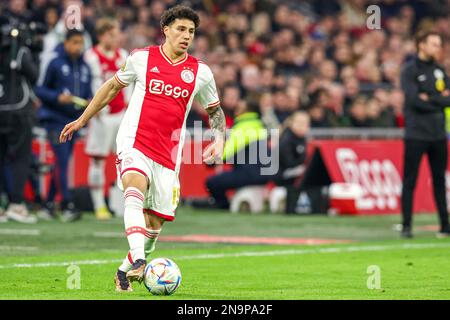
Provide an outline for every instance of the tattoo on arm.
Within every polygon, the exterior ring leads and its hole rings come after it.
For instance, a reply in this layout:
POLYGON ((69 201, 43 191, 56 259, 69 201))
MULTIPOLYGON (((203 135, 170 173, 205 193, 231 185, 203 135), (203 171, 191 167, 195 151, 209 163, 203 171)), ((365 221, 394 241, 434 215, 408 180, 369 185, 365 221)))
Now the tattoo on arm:
POLYGON ((225 138, 225 129, 226 125, 225 120, 225 116, 220 106, 218 107, 207 111, 209 115, 209 120, 210 128, 212 129, 214 137, 221 137, 224 142, 225 138))

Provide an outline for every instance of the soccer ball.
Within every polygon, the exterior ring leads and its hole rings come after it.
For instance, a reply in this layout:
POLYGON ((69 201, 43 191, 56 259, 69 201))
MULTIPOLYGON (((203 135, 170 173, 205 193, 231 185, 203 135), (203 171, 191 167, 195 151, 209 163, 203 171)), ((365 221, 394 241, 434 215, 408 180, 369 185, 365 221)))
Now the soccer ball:
POLYGON ((150 261, 150 263, 146 267, 144 273, 144 284, 147 289, 154 295, 170 295, 174 293, 180 285, 181 281, 181 273, 179 267, 171 260, 167 258, 157 258, 150 261))

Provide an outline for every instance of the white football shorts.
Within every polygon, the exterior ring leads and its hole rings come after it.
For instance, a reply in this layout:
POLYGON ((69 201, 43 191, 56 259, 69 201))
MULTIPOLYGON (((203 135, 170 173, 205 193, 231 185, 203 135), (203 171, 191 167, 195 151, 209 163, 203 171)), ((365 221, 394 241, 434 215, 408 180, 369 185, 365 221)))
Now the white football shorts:
POLYGON ((153 214, 169 221, 173 221, 175 217, 175 211, 178 205, 180 196, 180 187, 178 175, 175 171, 167 168, 152 160, 136 149, 132 148, 124 151, 119 154, 116 159, 117 177, 117 184, 123 192, 122 177, 128 173, 139 173, 147 177, 149 184, 148 190, 145 194, 144 207, 144 212, 148 214, 153 214))

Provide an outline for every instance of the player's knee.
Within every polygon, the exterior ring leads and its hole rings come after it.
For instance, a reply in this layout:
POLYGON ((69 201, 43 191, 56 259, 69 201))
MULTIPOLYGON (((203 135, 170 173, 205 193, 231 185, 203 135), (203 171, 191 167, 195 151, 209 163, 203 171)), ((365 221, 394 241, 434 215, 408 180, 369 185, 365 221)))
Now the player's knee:
POLYGON ((153 230, 160 230, 162 227, 165 221, 165 219, 152 214, 150 214, 149 216, 148 214, 147 224, 147 228, 153 230))
POLYGON ((145 193, 148 187, 147 177, 139 173, 130 172, 122 177, 122 182, 124 189, 125 190, 132 187, 138 189, 141 193, 145 193))

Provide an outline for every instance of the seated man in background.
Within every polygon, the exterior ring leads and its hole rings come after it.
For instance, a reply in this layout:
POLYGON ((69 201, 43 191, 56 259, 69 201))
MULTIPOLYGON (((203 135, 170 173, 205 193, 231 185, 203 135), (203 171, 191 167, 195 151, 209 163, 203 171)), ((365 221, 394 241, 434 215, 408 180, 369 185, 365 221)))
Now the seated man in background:
POLYGON ((264 185, 270 180, 271 176, 265 176, 261 174, 261 169, 263 165, 259 156, 260 148, 267 147, 267 131, 264 126, 257 111, 258 109, 258 104, 252 103, 241 102, 237 108, 233 126, 231 129, 231 133, 225 144, 224 148, 223 161, 227 163, 232 163, 233 167, 232 171, 225 171, 217 175, 209 177, 206 182, 207 187, 213 199, 213 207, 220 209, 229 209, 230 205, 226 195, 229 190, 251 185, 264 185))
POLYGON ((306 136, 310 129, 310 118, 307 112, 301 111, 297 111, 285 120, 279 142, 279 168, 278 175, 274 178, 277 185, 286 187, 287 194, 286 201, 286 213, 291 213, 295 211, 295 206, 299 192, 297 188, 294 186, 296 179, 302 175, 305 169, 304 164, 306 158, 307 146, 306 136))

